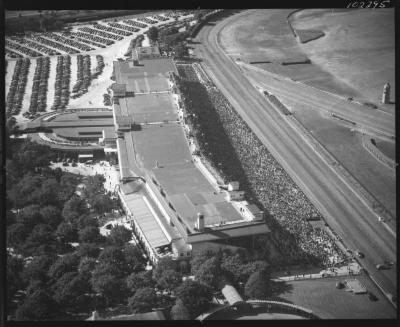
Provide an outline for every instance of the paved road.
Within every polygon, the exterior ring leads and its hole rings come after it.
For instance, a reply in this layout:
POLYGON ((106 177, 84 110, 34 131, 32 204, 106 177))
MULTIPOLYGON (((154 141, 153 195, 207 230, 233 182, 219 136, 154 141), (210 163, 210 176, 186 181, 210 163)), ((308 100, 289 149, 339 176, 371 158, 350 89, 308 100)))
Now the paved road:
POLYGON ((244 64, 242 67, 251 80, 255 81, 268 91, 283 99, 289 99, 299 104, 306 105, 308 108, 329 113, 333 113, 341 117, 356 123, 358 127, 370 133, 386 136, 388 138, 393 137, 394 142, 395 128, 395 122, 394 115, 381 110, 374 109, 349 102, 344 98, 331 93, 325 92, 299 82, 296 82, 284 77, 280 77, 250 65, 244 64))
POLYGON ((325 217, 328 223, 345 242, 348 247, 353 250, 358 249, 366 254, 366 258, 360 261, 379 283, 387 293, 396 294, 396 267, 385 271, 377 271, 374 266, 386 259, 396 261, 396 238, 378 222, 376 215, 335 171, 305 142, 267 102, 265 98, 251 85, 238 68, 223 52, 218 43, 219 31, 232 20, 237 19, 236 15, 218 22, 214 25, 205 25, 195 39, 194 51, 196 55, 204 60, 206 70, 218 87, 269 150, 325 217))

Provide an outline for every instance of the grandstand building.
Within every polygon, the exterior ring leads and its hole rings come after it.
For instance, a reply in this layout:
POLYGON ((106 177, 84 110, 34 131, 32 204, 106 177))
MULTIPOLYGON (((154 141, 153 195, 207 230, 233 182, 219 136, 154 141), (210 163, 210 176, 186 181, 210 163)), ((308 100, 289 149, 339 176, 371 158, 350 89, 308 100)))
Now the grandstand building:
POLYGON ((176 259, 189 257, 194 253, 204 250, 213 251, 223 248, 237 249, 234 240, 270 232, 263 219, 263 213, 256 205, 247 203, 244 199, 239 183, 234 181, 225 186, 219 185, 190 147, 182 119, 178 112, 178 95, 173 93, 173 84, 170 73, 178 74, 172 59, 142 57, 139 65, 134 64, 134 60, 114 62, 114 75, 117 83, 112 87, 113 97, 118 97, 118 101, 114 101, 113 118, 117 136, 116 143, 121 181, 119 195, 125 211, 138 238, 153 262, 165 255, 171 255, 176 259))

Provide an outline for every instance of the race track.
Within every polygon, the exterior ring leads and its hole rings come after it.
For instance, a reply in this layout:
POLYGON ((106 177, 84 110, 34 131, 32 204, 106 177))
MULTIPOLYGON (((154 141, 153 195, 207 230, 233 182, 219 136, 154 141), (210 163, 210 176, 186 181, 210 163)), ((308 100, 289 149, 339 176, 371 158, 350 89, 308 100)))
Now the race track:
POLYGON ((314 151, 296 131, 290 127, 282 117, 251 84, 232 60, 222 51, 218 40, 221 29, 236 18, 237 14, 205 25, 194 40, 194 52, 197 57, 202 59, 206 71, 233 106, 267 148, 325 217, 327 222, 343 240, 350 250, 358 249, 366 255, 361 262, 386 293, 397 294, 396 287, 396 267, 383 271, 376 270, 375 265, 386 259, 396 262, 396 240, 394 234, 387 230, 383 224, 379 222, 376 215, 352 189, 344 179, 336 173, 320 155, 314 151))

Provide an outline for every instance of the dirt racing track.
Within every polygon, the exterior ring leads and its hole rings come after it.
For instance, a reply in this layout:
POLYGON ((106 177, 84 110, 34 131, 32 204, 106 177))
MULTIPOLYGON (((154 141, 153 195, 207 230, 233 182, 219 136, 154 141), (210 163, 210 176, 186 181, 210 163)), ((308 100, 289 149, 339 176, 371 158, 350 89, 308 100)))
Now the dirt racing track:
POLYGON ((219 32, 232 21, 236 19, 239 13, 205 25, 194 40, 194 51, 197 57, 203 59, 204 68, 218 87, 253 131, 320 211, 328 223, 344 241, 348 248, 352 250, 359 250, 367 255, 361 260, 362 264, 383 289, 385 293, 396 295, 396 266, 388 270, 376 270, 375 265, 386 259, 396 262, 396 243, 395 236, 379 221, 377 216, 356 193, 347 182, 332 169, 325 160, 290 127, 278 112, 272 108, 260 92, 256 90, 244 76, 238 67, 223 51, 219 44, 219 32))

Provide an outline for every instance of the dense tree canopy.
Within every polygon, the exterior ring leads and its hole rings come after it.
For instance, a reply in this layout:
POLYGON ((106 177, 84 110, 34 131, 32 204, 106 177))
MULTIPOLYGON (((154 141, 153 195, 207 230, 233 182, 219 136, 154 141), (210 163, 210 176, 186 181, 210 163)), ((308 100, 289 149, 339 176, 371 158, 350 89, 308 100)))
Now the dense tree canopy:
POLYGON ((48 271, 48 276, 54 280, 56 280, 68 272, 76 272, 79 264, 79 257, 75 254, 65 254, 57 259, 50 267, 48 271))
POLYGON ((153 26, 151 26, 148 31, 147 34, 148 34, 148 38, 153 42, 157 41, 159 33, 159 31, 157 27, 153 26))
POLYGON ((23 248, 23 252, 28 255, 40 255, 50 253, 55 253, 56 245, 56 239, 50 226, 46 224, 37 224, 33 229, 27 238, 24 244, 23 248))
POLYGON ((168 269, 163 271, 160 277, 157 281, 157 285, 163 289, 165 290, 172 291, 179 286, 182 282, 182 275, 178 272, 174 270, 170 269, 168 269))
POLYGON ((222 270, 221 270, 219 257, 216 256, 206 260, 198 269, 195 273, 195 278, 198 282, 208 286, 216 290, 219 286, 220 278, 222 274, 222 270))
POLYGON ((98 245, 91 243, 80 243, 77 249, 77 255, 80 257, 86 257, 97 258, 101 250, 100 249, 98 245))
POLYGON ((154 288, 155 284, 155 282, 152 278, 152 272, 150 271, 140 271, 142 272, 134 273, 130 274, 127 278, 126 281, 128 289, 132 295, 140 288, 143 287, 147 287, 154 288))
POLYGON ((181 299, 177 299, 175 304, 172 308, 171 311, 171 318, 174 320, 188 320, 190 319, 190 315, 188 310, 181 299))
POLYGON ((185 280, 177 289, 175 293, 177 298, 181 300, 185 305, 192 319, 196 317, 207 309, 210 301, 212 297, 212 290, 208 287, 195 281, 189 280, 185 280))
POLYGON ((117 246, 121 246, 128 242, 132 239, 132 231, 122 225, 117 225, 112 228, 108 237, 109 240, 111 244, 113 244, 117 246))
POLYGON ((124 279, 117 278, 113 275, 107 274, 96 276, 94 274, 91 280, 91 284, 93 288, 93 290, 102 295, 107 299, 109 304, 117 303, 123 300, 127 294, 127 288, 124 279))
POLYGON ((76 242, 78 239, 78 234, 77 230, 74 225, 68 222, 63 222, 58 225, 56 232, 56 236, 60 243, 76 242))
POLYGON ((271 294, 271 286, 270 275, 267 270, 261 270, 255 272, 251 274, 245 286, 245 294, 248 298, 255 299, 264 299, 271 294))
POLYGON ((57 257, 53 255, 42 255, 40 256, 33 257, 32 261, 27 264, 24 268, 22 275, 25 281, 38 280, 46 281, 48 279, 47 272, 49 268, 55 261, 57 257))
POLYGON ((59 306, 57 304, 52 298, 51 294, 47 291, 42 289, 35 292, 26 298, 23 303, 16 311, 16 320, 28 320, 32 321, 39 320, 41 321, 54 319, 56 317, 59 310, 59 306))
POLYGON ((88 226, 78 232, 79 238, 79 242, 86 243, 94 243, 101 242, 102 238, 98 228, 92 226, 88 226))
POLYGON ((86 309, 85 307, 81 308, 85 298, 85 294, 91 293, 92 291, 90 283, 89 284, 88 279, 78 273, 74 272, 68 272, 63 275, 55 282, 54 287, 54 300, 64 307, 72 309, 76 311, 81 311, 82 309, 86 309))
POLYGON ((131 309, 133 313, 142 313, 152 311, 152 310, 157 304, 157 296, 153 288, 148 287, 144 287, 138 289, 133 296, 128 299, 128 305, 130 309, 131 309))
POLYGON ((52 205, 46 205, 48 206, 41 207, 40 210, 40 214, 42 217, 42 221, 46 224, 50 225, 53 229, 57 227, 63 220, 60 209, 52 205))

